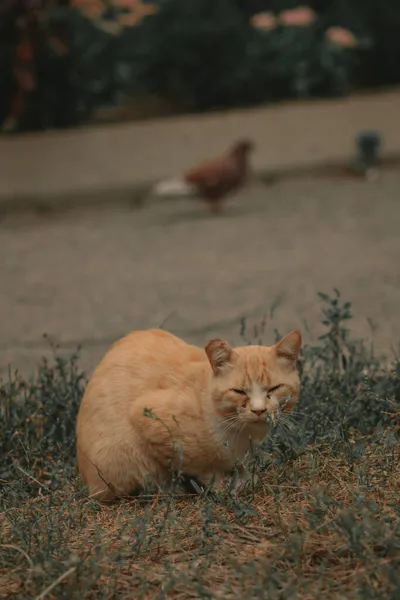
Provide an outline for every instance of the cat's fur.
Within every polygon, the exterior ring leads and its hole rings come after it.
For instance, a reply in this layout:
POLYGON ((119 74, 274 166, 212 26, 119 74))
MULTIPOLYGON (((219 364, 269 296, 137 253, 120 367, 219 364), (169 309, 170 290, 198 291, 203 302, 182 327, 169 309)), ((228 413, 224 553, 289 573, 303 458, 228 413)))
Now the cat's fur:
POLYGON ((92 496, 105 502, 134 492, 146 485, 149 477, 159 487, 170 481, 172 472, 180 472, 206 484, 213 479, 218 483, 238 462, 243 460, 251 440, 258 441, 264 438, 272 420, 293 407, 298 397, 299 383, 296 362, 301 344, 301 334, 297 331, 290 333, 274 346, 248 346, 233 348, 224 340, 212 339, 204 350, 188 344, 168 332, 156 329, 131 333, 113 345, 96 369, 86 389, 77 418, 77 454, 79 471, 92 496))

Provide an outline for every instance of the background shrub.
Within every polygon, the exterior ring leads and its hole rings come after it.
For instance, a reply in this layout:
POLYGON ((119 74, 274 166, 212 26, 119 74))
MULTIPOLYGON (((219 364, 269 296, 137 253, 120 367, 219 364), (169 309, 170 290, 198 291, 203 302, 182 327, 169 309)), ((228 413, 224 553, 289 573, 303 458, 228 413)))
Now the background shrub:
POLYGON ((304 3, 287 0, 219 0, 193 0, 189 3, 184 0, 138 0, 129 4, 116 0, 6 0, 0 6, 0 122, 4 132, 66 127, 87 122, 97 107, 119 105, 125 97, 155 94, 186 111, 198 111, 257 103, 280 98, 342 95, 359 86, 391 84, 400 82, 399 54, 400 50, 400 9, 397 0, 312 0, 308 5, 316 14, 306 26, 289 26, 280 24, 279 17, 285 10, 298 8, 304 3), (354 38, 353 48, 327 41, 326 30, 338 26, 345 28, 354 38), (275 27, 254 27, 253 15, 267 11, 276 20, 275 27))

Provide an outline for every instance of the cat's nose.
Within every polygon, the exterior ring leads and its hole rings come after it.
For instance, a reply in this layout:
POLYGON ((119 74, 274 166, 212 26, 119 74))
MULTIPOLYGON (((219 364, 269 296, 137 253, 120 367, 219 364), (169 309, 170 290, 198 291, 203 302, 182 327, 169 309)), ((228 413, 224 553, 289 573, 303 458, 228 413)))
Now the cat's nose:
POLYGON ((260 416, 266 412, 266 409, 252 409, 251 412, 255 414, 260 417, 260 416))

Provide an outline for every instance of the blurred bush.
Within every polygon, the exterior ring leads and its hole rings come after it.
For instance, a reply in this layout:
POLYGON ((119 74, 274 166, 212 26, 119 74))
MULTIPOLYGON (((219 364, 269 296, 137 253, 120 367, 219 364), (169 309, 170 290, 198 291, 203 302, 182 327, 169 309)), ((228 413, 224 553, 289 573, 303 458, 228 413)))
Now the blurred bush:
POLYGON ((313 0, 306 6, 292 0, 150 0, 2 0, 0 7, 0 122, 4 132, 66 127, 87 122, 98 107, 120 105, 128 97, 158 96, 186 111, 201 111, 221 107, 245 105, 283 98, 342 95, 359 86, 400 82, 400 68, 397 58, 400 52, 400 6, 397 0, 313 0))

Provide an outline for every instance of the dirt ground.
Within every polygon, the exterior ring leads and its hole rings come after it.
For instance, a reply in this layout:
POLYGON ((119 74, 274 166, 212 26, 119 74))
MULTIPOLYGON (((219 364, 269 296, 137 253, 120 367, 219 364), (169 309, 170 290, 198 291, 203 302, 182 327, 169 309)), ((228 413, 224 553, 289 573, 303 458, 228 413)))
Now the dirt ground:
POLYGON ((390 170, 376 183, 353 180, 307 179, 287 181, 273 186, 255 184, 240 193, 221 216, 209 216, 201 205, 189 200, 176 200, 151 204, 140 210, 121 206, 84 209, 53 215, 12 215, 0 222, 0 375, 6 376, 9 363, 27 375, 36 367, 40 358, 51 353, 45 333, 68 353, 82 344, 82 364, 89 372, 114 340, 133 329, 162 326, 192 342, 202 344, 212 336, 226 337, 233 343, 240 343, 240 318, 248 315, 250 324, 257 324, 266 313, 268 321, 264 342, 272 341, 274 326, 282 333, 299 326, 308 340, 319 334, 320 303, 317 298, 317 291, 331 292, 335 286, 353 305, 355 317, 352 325, 354 334, 372 337, 378 351, 390 352, 400 342, 400 201, 400 171, 390 170))

